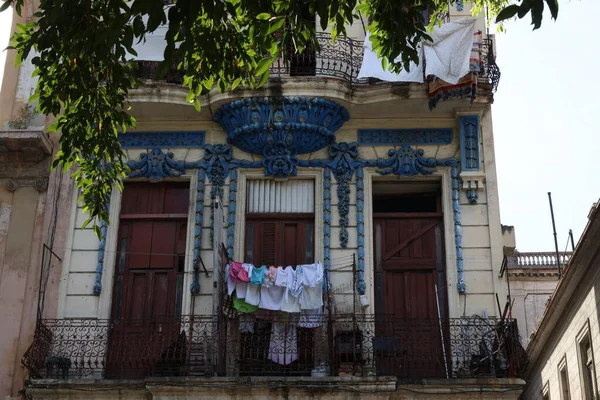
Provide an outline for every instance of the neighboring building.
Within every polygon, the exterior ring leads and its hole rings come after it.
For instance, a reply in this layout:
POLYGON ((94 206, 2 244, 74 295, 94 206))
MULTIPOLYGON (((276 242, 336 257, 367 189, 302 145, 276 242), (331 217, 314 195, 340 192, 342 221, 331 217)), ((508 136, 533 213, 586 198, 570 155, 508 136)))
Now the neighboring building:
POLYGON ((527 386, 523 394, 524 400, 545 399, 571 399, 591 400, 599 398, 599 384, 597 372, 600 367, 600 359, 598 355, 600 348, 599 306, 600 300, 600 221, 599 202, 597 202, 589 213, 587 225, 565 269, 562 277, 528 346, 529 364, 526 371, 527 386))
MULTIPOLYGON (((518 321, 519 331, 521 335, 522 343, 526 346, 529 341, 529 337, 533 334, 559 281, 559 268, 555 252, 523 252, 515 251, 512 255, 506 256, 502 274, 506 279, 508 294, 512 303, 511 316, 518 321)), ((567 264, 572 252, 559 252, 561 268, 567 264)))
MULTIPOLYGON (((364 32, 360 21, 349 30, 350 37, 331 45, 328 33, 318 33, 323 51, 291 56, 273 66, 271 81, 260 91, 240 90, 203 97, 201 113, 188 104, 177 74, 131 92, 132 110, 138 129, 120 136, 131 170, 123 192, 114 189, 110 202, 110 225, 102 227, 102 240, 82 224, 86 218, 69 174, 53 170, 45 197, 27 188, 0 188, 0 211, 15 203, 7 230, 0 224, 0 242, 5 250, 0 286, 16 290, 0 293, 0 309, 9 333, 0 340, 0 356, 7 367, 1 374, 0 397, 16 396, 27 378, 26 398, 187 398, 207 396, 263 398, 268 395, 326 398, 334 393, 354 396, 444 399, 458 391, 474 398, 517 399, 525 383, 519 378, 524 359, 515 322, 498 309, 498 298, 504 303, 508 293, 500 271, 504 255, 497 186, 491 106, 499 75, 493 52, 493 36, 484 35, 484 17, 475 20, 470 72, 455 86, 444 83, 386 83, 358 77, 363 61, 364 32), (311 289, 325 288, 325 309, 318 308, 311 328, 295 326, 285 314, 238 316, 224 290, 225 258, 262 265, 294 265, 322 262, 325 276, 311 289), (31 223, 22 223, 17 211, 25 213, 31 223), (24 260, 11 265, 16 250, 24 260), (15 303, 26 311, 8 311, 15 303)), ((2 104, 10 104, 12 119, 23 99, 18 95, 34 86, 26 63, 16 72, 9 53, 6 70, 2 104)), ((147 47, 140 62, 142 77, 151 81, 162 49, 147 47)), ((469 9, 451 9, 451 21, 470 17, 469 9)), ((9 129, 2 134, 11 140, 23 134, 9 129)), ((39 132, 37 141, 46 143, 47 135, 39 132)))

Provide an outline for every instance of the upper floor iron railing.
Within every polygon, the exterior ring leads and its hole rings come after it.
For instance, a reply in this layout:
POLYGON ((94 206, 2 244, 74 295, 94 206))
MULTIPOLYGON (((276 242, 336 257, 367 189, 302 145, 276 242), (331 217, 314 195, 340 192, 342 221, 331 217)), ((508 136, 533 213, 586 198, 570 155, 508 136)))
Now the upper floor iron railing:
MULTIPOLYGON (((298 77, 315 77, 340 79, 352 85, 367 85, 378 80, 362 78, 358 79, 358 75, 363 61, 363 41, 346 38, 340 38, 333 42, 330 33, 318 32, 316 37, 320 47, 320 51, 308 47, 301 53, 296 53, 290 50, 286 56, 275 61, 270 68, 271 78, 298 77)), ((493 40, 489 37, 474 46, 480 50, 481 66, 482 70, 477 74, 479 83, 487 85, 492 92, 496 91, 500 77, 500 72, 495 59, 493 40)), ((158 68, 159 62, 140 60, 138 64, 140 78, 150 80, 162 80, 167 83, 182 84, 183 77, 176 67, 171 68, 164 77, 158 77, 158 68)))
POLYGON ((186 316, 133 321, 120 321, 89 319, 47 319, 38 321, 33 342, 22 359, 32 378, 74 379, 82 377, 104 379, 132 379, 159 376, 317 376, 321 377, 350 375, 369 376, 394 376, 400 379, 486 377, 515 377, 520 375, 526 361, 526 355, 520 344, 516 320, 478 317, 430 319, 407 319, 376 315, 292 315, 260 313, 256 315, 246 315, 230 319, 223 316, 186 316))

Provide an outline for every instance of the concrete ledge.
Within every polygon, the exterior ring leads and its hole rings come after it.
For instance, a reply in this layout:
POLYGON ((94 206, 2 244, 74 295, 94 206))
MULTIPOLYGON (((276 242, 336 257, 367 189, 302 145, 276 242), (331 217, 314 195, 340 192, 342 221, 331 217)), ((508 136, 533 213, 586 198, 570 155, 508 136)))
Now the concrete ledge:
POLYGON ((352 398, 361 399, 446 399, 450 398, 471 399, 517 399, 526 383, 519 379, 433 379, 410 383, 399 382, 395 377, 349 377, 321 378, 303 377, 258 377, 216 378, 194 377, 150 378, 143 380, 103 380, 97 379, 59 380, 32 380, 26 390, 26 395, 32 399, 74 399, 85 398, 89 400, 122 398, 139 399, 191 399, 210 398, 214 400, 243 398, 244 399, 303 399, 308 398, 328 400, 352 398))
POLYGON ((5 131, 0 131, 0 152, 9 152, 42 153, 48 155, 52 153, 52 143, 45 132, 36 130, 9 130, 5 131))

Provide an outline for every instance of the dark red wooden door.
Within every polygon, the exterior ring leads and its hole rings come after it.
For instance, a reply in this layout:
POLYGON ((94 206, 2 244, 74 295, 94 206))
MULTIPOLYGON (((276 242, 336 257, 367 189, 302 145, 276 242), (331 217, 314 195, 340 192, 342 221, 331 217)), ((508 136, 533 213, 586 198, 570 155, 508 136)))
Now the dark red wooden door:
POLYGON ((440 284, 439 273, 442 261, 441 246, 441 223, 438 218, 392 217, 388 216, 383 218, 375 218, 376 238, 375 242, 377 263, 376 268, 376 297, 375 301, 377 317, 375 347, 378 373, 386 373, 404 378, 445 377, 446 366, 444 354, 443 328, 438 315, 445 315, 445 306, 439 306, 435 287, 440 284))
POLYGON ((113 294, 112 317, 113 323, 107 360, 107 376, 115 378, 138 378, 157 373, 171 360, 165 360, 165 355, 181 359, 186 345, 179 338, 185 252, 189 190, 185 184, 174 183, 151 184, 150 183, 125 184, 120 220, 113 294), (168 350, 179 346, 178 354, 168 350))

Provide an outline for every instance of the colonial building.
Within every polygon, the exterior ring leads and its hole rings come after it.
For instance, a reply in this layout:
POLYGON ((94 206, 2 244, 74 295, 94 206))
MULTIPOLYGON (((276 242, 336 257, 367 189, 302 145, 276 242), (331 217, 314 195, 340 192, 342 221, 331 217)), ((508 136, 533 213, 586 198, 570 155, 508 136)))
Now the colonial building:
MULTIPOLYGON (((0 294, 3 323, 12 327, 0 350, 11 372, 2 380, 1 395, 16 395, 21 388, 28 398, 119 397, 151 398, 249 397, 365 396, 407 398, 445 398, 458 391, 474 398, 517 399, 524 383, 520 378, 524 360, 515 321, 506 317, 506 286, 500 274, 504 253, 499 211, 491 105, 500 74, 495 62, 493 36, 485 33, 484 17, 474 18, 458 1, 445 24, 434 32, 434 44, 423 45, 423 63, 398 77, 377 69, 360 21, 349 29, 349 36, 332 44, 326 31, 317 33, 322 51, 288 55, 273 65, 269 83, 260 90, 213 91, 203 97, 200 113, 186 102, 186 93, 176 72, 161 81, 154 75, 160 54, 160 34, 138 51, 141 77, 148 84, 130 93, 137 129, 120 136, 131 170, 122 191, 114 190, 110 200, 110 224, 103 224, 101 240, 82 224, 86 217, 68 173, 52 172, 45 197, 24 211, 44 221, 36 236, 14 218, 25 203, 9 208, 10 224, 0 230, 0 242, 5 250, 0 286, 24 286, 28 313, 16 315, 6 307, 23 302, 10 291, 0 294), (10 265, 17 243, 23 247, 24 236, 34 238, 27 242, 28 261, 10 265), (279 293, 285 293, 285 304, 298 295, 300 312, 284 312, 279 293), (434 54, 449 54, 462 62, 452 68, 434 54), (253 283, 260 296, 258 309, 249 298, 253 283), (261 266, 288 267, 263 270, 261 266)), ((6 184, 0 191, 0 211, 34 191, 6 184)), ((21 92, 34 86, 25 66, 7 76, 21 92)), ((23 132, 6 130, 1 137, 16 138, 23 132)), ((40 144, 48 139, 42 130, 37 135, 40 144)))
POLYGON ((545 312, 547 304, 559 281, 559 269, 567 264, 573 252, 559 252, 560 266, 555 252, 524 252, 514 251, 514 253, 506 257, 500 274, 505 277, 507 286, 508 295, 511 300, 511 316, 517 320, 522 342, 526 346, 529 341, 529 337, 535 332, 538 323, 545 312))
POLYGON ((563 271, 563 275, 550 300, 537 329, 533 334, 527 349, 530 360, 526 373, 527 386, 523 394, 523 399, 577 399, 588 400, 597 399, 599 395, 597 371, 600 367, 598 356, 600 349, 600 335, 598 317, 600 278, 599 270, 600 260, 600 215, 598 201, 590 211, 587 225, 572 256, 563 271))

